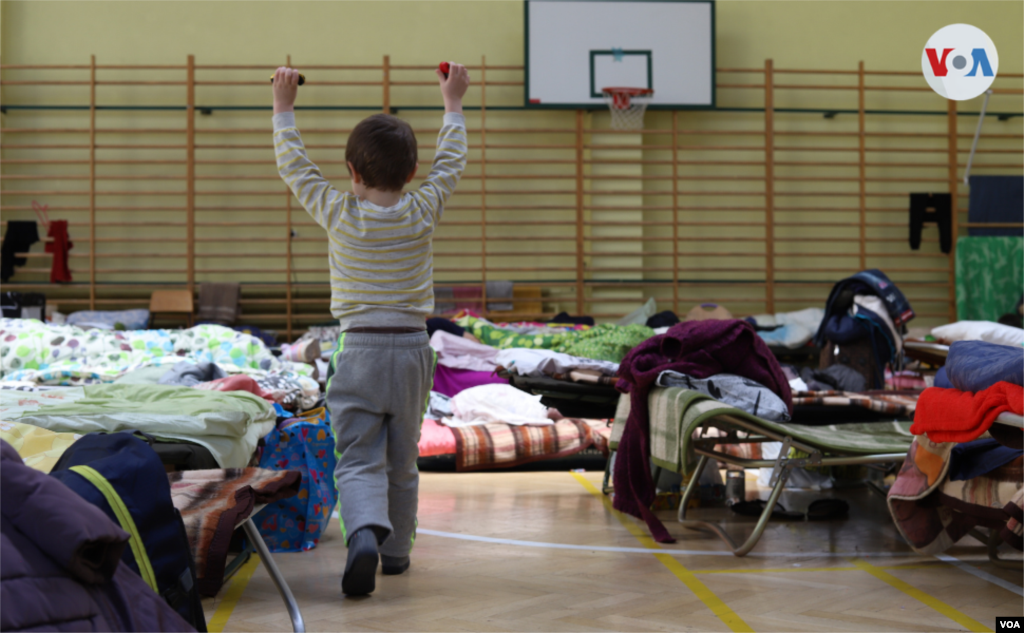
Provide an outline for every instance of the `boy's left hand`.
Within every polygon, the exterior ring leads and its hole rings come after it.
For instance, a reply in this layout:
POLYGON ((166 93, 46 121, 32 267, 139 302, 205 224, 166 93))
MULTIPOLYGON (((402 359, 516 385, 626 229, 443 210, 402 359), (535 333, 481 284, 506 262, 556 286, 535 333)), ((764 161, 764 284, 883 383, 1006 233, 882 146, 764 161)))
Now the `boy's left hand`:
POLYGON ((447 78, 440 68, 434 70, 438 78, 445 106, 446 112, 462 113, 462 99, 467 91, 470 84, 470 79, 468 71, 464 65, 451 62, 449 66, 449 72, 447 78))
POLYGON ((279 67, 275 73, 272 85, 274 101, 274 114, 286 112, 293 112, 298 90, 299 73, 297 70, 285 67, 279 67))

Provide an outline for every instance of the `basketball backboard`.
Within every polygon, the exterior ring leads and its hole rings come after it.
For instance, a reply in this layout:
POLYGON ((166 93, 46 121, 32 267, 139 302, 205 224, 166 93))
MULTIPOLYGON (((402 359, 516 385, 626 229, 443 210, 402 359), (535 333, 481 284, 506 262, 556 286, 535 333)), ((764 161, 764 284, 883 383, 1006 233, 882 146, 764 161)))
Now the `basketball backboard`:
POLYGON ((649 88, 655 90, 650 109, 713 108, 715 104, 714 76, 714 0, 525 0, 525 84, 526 106, 540 108, 597 108, 603 105, 602 88, 610 86, 649 88))

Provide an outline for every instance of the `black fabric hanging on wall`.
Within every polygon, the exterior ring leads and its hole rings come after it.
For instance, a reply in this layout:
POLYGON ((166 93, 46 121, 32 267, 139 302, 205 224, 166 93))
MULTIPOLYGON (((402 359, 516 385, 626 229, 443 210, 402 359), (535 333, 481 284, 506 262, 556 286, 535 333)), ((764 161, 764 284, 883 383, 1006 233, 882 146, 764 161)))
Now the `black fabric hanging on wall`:
POLYGON ((24 266, 28 260, 23 257, 17 257, 16 254, 28 252, 33 243, 40 241, 36 221, 9 221, 0 252, 0 281, 6 282, 14 273, 15 266, 24 266))
POLYGON ((920 246, 923 224, 932 223, 938 224, 941 251, 946 254, 950 253, 952 242, 952 225, 951 196, 947 193, 910 193, 909 238, 911 250, 918 250, 920 246))

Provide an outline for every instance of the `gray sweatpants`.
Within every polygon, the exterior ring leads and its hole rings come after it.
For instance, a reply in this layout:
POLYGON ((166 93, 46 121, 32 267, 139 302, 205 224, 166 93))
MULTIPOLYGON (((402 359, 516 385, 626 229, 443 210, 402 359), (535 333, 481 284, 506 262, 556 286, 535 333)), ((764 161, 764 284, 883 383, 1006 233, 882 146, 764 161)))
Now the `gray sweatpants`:
POLYGON ((385 529, 389 535, 380 548, 382 554, 398 557, 408 555, 415 537, 419 475, 416 464, 421 425, 433 378, 435 356, 425 332, 401 334, 342 333, 332 361, 334 371, 327 385, 327 403, 336 439, 337 462, 335 479, 339 494, 342 533, 346 541, 361 528, 375 526, 385 529))

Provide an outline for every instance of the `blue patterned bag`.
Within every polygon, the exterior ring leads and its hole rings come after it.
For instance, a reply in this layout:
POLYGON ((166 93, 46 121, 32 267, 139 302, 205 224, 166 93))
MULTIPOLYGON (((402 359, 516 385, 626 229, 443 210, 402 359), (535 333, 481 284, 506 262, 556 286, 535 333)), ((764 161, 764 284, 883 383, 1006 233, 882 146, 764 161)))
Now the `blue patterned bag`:
POLYGON ((271 552, 305 551, 315 548, 321 535, 328 525, 338 497, 333 475, 336 463, 334 434, 327 420, 326 409, 320 408, 305 413, 302 417, 287 420, 265 437, 266 446, 260 460, 260 467, 273 470, 296 470, 302 472, 302 484, 298 495, 269 505, 254 516, 254 521, 271 552))

